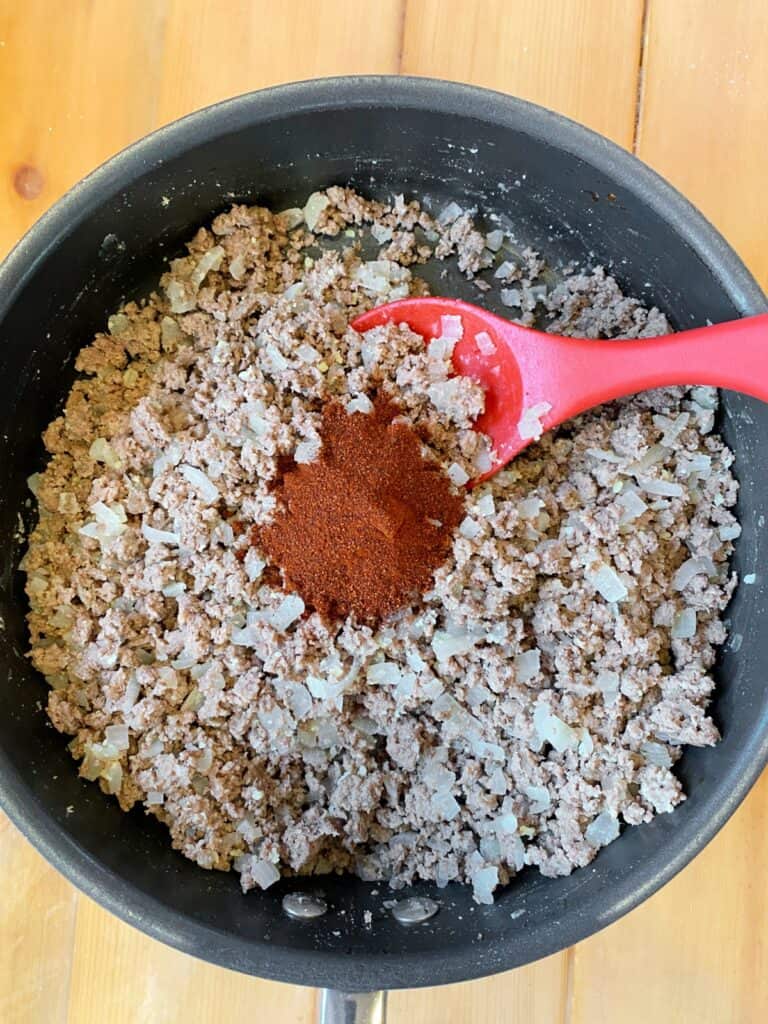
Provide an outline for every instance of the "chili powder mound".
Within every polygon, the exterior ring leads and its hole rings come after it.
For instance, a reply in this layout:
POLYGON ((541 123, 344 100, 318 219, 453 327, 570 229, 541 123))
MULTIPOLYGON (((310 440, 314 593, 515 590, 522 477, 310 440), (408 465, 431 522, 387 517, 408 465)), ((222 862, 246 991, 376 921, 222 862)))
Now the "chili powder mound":
POLYGON ((331 619, 352 614, 365 621, 377 620, 399 609, 430 586, 433 573, 449 554, 452 532, 462 517, 463 499, 452 492, 450 482, 438 465, 423 458, 419 437, 407 423, 397 419, 402 411, 394 401, 379 396, 371 413, 349 413, 337 402, 328 402, 323 409, 321 435, 324 444, 316 461, 305 464, 291 463, 276 484, 277 512, 272 522, 254 531, 254 538, 272 562, 282 569, 285 584, 300 594, 307 604, 331 619))

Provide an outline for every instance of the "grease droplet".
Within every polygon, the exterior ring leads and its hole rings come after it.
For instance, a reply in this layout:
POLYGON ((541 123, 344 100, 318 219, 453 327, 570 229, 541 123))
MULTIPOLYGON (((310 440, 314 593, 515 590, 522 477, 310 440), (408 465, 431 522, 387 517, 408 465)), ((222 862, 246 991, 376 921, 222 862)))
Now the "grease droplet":
POLYGON ((44 178, 42 173, 38 168, 26 164, 21 166, 16 170, 13 180, 14 189, 20 197, 26 200, 32 200, 38 197, 42 191, 44 184, 44 178))

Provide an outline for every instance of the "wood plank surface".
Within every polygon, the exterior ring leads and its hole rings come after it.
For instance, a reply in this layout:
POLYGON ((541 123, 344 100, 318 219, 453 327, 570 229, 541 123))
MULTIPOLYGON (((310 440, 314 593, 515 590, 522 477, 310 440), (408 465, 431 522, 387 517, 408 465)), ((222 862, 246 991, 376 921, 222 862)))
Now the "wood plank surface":
POLYGON ((315 995, 311 989, 268 982, 218 968, 164 946, 114 918, 88 898, 80 895, 74 944, 68 1020, 69 1024, 211 1024, 222 1020, 253 1021, 257 1024, 312 1024, 315 1010, 315 995))
POLYGON ((0 814, 0 987, 0 1023, 5 1024, 62 1024, 67 1019, 71 965, 78 895, 74 889, 29 846, 4 815, 0 814))
POLYGON ((169 0, 165 25, 166 44, 163 58, 158 117, 160 124, 218 100, 250 90, 286 82, 326 76, 361 73, 389 74, 398 72, 403 8, 401 0, 377 0, 371 3, 349 0, 326 2, 298 0, 276 3, 272 0, 226 0, 221 4, 208 0, 169 0))
MULTIPOLYGON (((763 1024, 768 1018, 768 777, 765 773, 741 808, 712 844, 670 885, 627 918, 575 949, 572 1024, 593 1024, 598 1021, 644 1024, 649 1020, 703 1024, 763 1024)), ((721 5, 692 0, 651 0, 647 10, 643 75, 636 144, 637 152, 699 206, 741 254, 764 288, 768 288, 768 194, 765 187, 766 143, 768 131, 768 4, 743 0, 721 5)))
POLYGON ((711 4, 696 0, 651 0, 648 11, 642 98, 638 121, 637 154, 657 169, 699 206, 738 250, 765 289, 768 285, 768 192, 765 185, 768 145, 768 4, 763 0, 733 0, 726 4, 711 4))
MULTIPOLYGON (((68 186, 109 155, 156 126, 200 106, 249 89, 319 75, 365 72, 435 75, 509 91, 566 113, 638 152, 684 190, 728 235, 763 281, 768 284, 768 201, 762 184, 768 104, 768 10, 762 0, 739 0, 721 8, 702 0, 559 0, 552 2, 453 0, 287 0, 279 5, 260 0, 29 0, 23 5, 0 0, 0 255, 68 186)), ((389 1001, 392 1024, 508 1024, 633 1024, 653 1019, 676 1024, 756 1024, 768 1018, 768 778, 764 778, 728 826, 689 869, 632 915, 567 953, 493 979, 438 990, 394 993, 389 1001)), ((312 992, 244 977, 197 962, 140 935, 73 891, 0 817, 0 868, 7 883, 0 898, 0 1024, 207 1024, 231 1016, 281 1024, 308 1024, 314 1017, 312 992)))
POLYGON ((562 0, 533 3, 528 0, 486 0, 480 3, 463 0, 409 0, 406 9, 402 72, 451 79, 505 91, 547 106, 583 123, 629 148, 634 132, 643 18, 643 0, 562 0))
POLYGON ((51 3, 46 0, 28 0, 22 5, 0 0, 0 243, 0 250, 5 251, 63 192, 102 161, 155 126, 158 93, 163 67, 163 4, 113 1, 51 3))
POLYGON ((649 1024, 764 1024, 768 1016, 768 779, 764 776, 734 817, 709 846, 663 890, 619 922, 573 949, 573 1000, 569 1024, 649 1024))

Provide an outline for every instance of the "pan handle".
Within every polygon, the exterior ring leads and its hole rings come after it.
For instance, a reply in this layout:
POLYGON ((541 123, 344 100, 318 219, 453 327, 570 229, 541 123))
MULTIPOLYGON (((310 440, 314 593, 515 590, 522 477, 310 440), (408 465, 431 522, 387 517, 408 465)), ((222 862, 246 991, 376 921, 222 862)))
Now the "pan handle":
POLYGON ((329 989, 321 989, 318 1010, 318 1024, 386 1024, 386 1011, 387 993, 383 991, 358 993, 350 993, 329 989))

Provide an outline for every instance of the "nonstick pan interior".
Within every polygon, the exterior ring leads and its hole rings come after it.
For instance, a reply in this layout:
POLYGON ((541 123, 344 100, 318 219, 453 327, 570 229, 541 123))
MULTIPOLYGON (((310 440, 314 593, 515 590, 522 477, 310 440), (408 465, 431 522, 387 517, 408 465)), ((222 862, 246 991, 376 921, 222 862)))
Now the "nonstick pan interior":
MULTIPOLYGON (((733 252, 693 208, 643 166, 602 139, 552 114, 495 93, 428 80, 366 78, 306 83, 242 97, 184 120, 126 151, 76 188, 26 238, 0 271, 0 616, 0 797, 6 810, 44 855, 85 891, 132 924, 190 953, 239 970, 292 982, 357 990, 438 984, 492 973, 547 955, 599 929, 649 895, 696 854, 738 805, 768 754, 768 692, 761 666, 768 653, 768 613, 764 572, 768 406, 727 393, 721 428, 736 454, 743 536, 737 544, 736 570, 757 575, 753 586, 740 585, 727 614, 742 646, 720 657, 715 715, 724 739, 716 749, 688 750, 678 767, 689 798, 675 813, 626 831, 587 868, 555 881, 526 869, 487 907, 475 906, 466 888, 419 885, 413 891, 437 898, 442 910, 428 923, 406 930, 384 908, 388 888, 345 877, 290 881, 242 897, 236 875, 204 872, 170 849, 165 829, 137 809, 126 816, 96 786, 79 781, 64 738, 51 729, 43 710, 47 687, 26 662, 19 520, 31 514, 25 480, 42 462, 41 432, 59 407, 73 377, 72 358, 123 300, 144 293, 194 230, 233 201, 293 206, 314 189, 344 182, 376 197, 417 194, 438 207, 451 198, 514 225, 519 240, 534 243, 555 266, 571 259, 609 267, 629 293, 659 304, 678 329, 766 310, 766 301, 733 252), (284 892, 322 889, 331 911, 316 921, 293 922, 280 909, 284 892)), ((439 289, 476 300, 477 292, 453 277, 439 289)))

